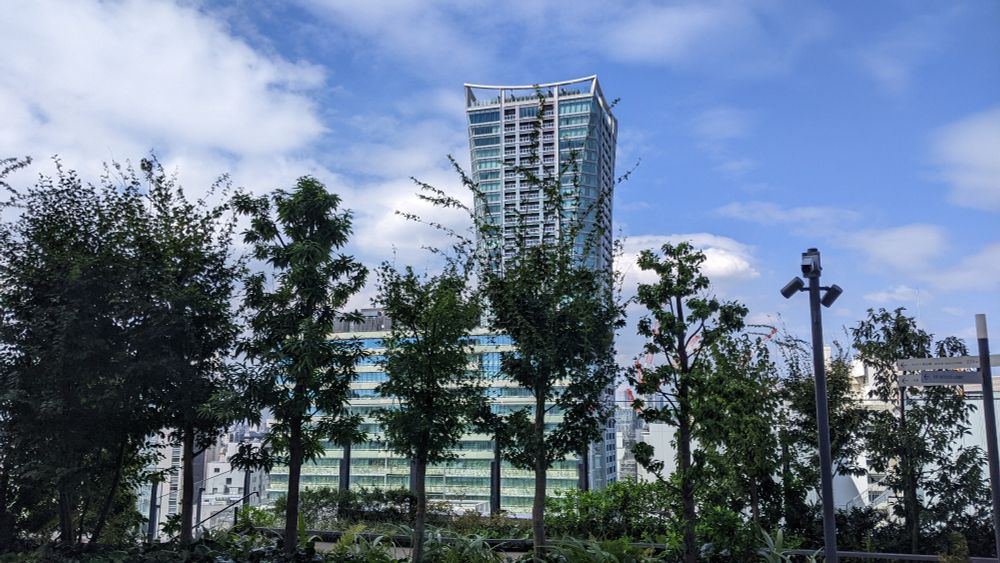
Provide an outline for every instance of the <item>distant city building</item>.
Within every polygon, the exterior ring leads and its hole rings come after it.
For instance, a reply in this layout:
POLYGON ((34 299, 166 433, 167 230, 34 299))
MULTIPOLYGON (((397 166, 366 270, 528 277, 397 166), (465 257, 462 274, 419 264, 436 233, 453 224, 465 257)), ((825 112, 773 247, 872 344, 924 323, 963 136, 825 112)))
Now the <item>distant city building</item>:
POLYGON ((247 505, 254 506, 261 505, 268 496, 268 474, 260 470, 241 471, 230 464, 231 457, 236 454, 241 443, 250 443, 260 446, 265 434, 244 424, 235 427, 215 445, 206 450, 204 457, 205 463, 203 482, 198 485, 196 491, 201 488, 201 518, 206 521, 201 526, 206 529, 228 528, 233 525, 237 507, 243 506, 245 500, 247 505))
MULTIPOLYGON (((332 338, 358 341, 371 354, 357 365, 357 376, 351 387, 350 411, 363 417, 362 429, 369 434, 370 441, 352 446, 350 486, 389 489, 410 487, 410 460, 391 451, 379 438, 380 428, 373 416, 375 409, 391 407, 395 399, 379 395, 375 388, 388 377, 380 367, 384 348, 383 341, 389 334, 391 320, 376 309, 363 311, 364 319, 359 323, 341 323, 332 338)), ((458 509, 489 511, 490 465, 494 455, 493 436, 471 432, 463 438, 457 451, 458 459, 454 462, 427 467, 426 486, 429 500, 447 503, 458 509)), ((474 360, 469 366, 491 380, 489 391, 494 412, 502 414, 532 406, 533 400, 528 392, 513 382, 499 377, 501 353, 514 351, 509 336, 492 334, 483 329, 472 331, 468 338, 473 347, 474 360)), ((504 461, 501 467, 501 508, 520 515, 529 513, 534 492, 533 472, 514 468, 504 461)), ((303 466, 301 480, 303 488, 338 487, 343 449, 328 441, 323 457, 303 466)), ((547 473, 549 490, 576 488, 578 484, 578 460, 571 459, 555 463, 547 473)), ((287 467, 275 467, 270 474, 269 497, 273 499, 287 493, 287 467)), ((559 423, 563 415, 554 408, 546 417, 546 423, 559 423)))
MULTIPOLYGON (((519 235, 530 245, 556 240, 565 221, 581 221, 583 228, 574 243, 578 258, 591 268, 610 273, 612 266, 612 211, 617 123, 594 75, 582 79, 531 86, 503 86, 465 85, 472 169, 471 176, 482 194, 474 209, 480 220, 498 226, 497 236, 478 242, 497 250, 502 262, 517 252, 519 235), (535 174, 557 180, 566 199, 558 210, 547 208, 543 193, 525 177, 524 168, 531 166, 535 174), (586 239, 593 241, 588 252, 583 251, 586 239)), ((378 438, 380 429, 372 414, 376 409, 392 406, 393 398, 380 396, 375 389, 387 376, 379 367, 391 321, 377 310, 367 310, 361 323, 344 323, 337 327, 332 338, 357 340, 372 354, 360 363, 351 390, 350 410, 365 417, 362 428, 372 438, 368 443, 352 445, 350 485, 385 488, 410 487, 410 461, 389 451, 378 438)), ((456 462, 427 468, 427 489, 429 499, 483 512, 489 511, 490 465, 494 455, 493 436, 472 433, 463 438, 456 462)), ((581 467, 585 467, 585 484, 597 489, 618 478, 617 424, 614 415, 606 421, 601 441, 590 446, 587 459, 573 458, 556 462, 546 475, 550 491, 581 486, 581 467)), ((532 406, 531 393, 499 375, 501 353, 515 351, 510 337, 479 329, 469 335, 477 365, 471 367, 493 381, 489 390, 494 412, 509 413, 532 406)), ((501 468, 501 507, 513 513, 529 514, 534 492, 534 472, 512 468, 506 461, 501 468)), ((338 486, 343 449, 327 442, 324 456, 302 467, 301 487, 338 486)), ((287 492, 287 468, 275 467, 271 472, 268 495, 271 500, 287 492)), ((563 415, 554 408, 545 418, 550 425, 560 422, 563 415)), ((611 388, 604 391, 609 406, 614 402, 611 388)))
MULTIPOLYGON (((496 252, 501 262, 508 260, 524 245, 531 246, 556 240, 565 231, 564 222, 578 222, 582 227, 573 243, 577 257, 590 268, 610 273, 613 266, 612 245, 612 203, 615 180, 615 155, 618 124, 604 96, 596 75, 578 79, 534 85, 495 85, 465 84, 466 110, 469 128, 471 176, 481 195, 474 204, 478 221, 496 226, 495 234, 480 236, 479 244, 488 251, 496 252), (529 176, 529 171, 539 178, 557 181, 564 199, 558 208, 529 176)), ((613 416, 607 419, 602 441, 591 446, 587 462, 587 486, 601 489, 617 476, 616 422, 613 416)), ((613 404, 613 388, 604 391, 608 406, 613 404)))
MULTIPOLYGON (((221 511, 223 507, 243 497, 248 477, 250 490, 258 492, 249 499, 251 505, 260 505, 267 497, 267 474, 261 470, 246 472, 233 469, 227 461, 237 450, 240 442, 245 441, 259 444, 265 434, 260 429, 244 424, 237 424, 213 446, 195 456, 193 466, 194 495, 192 508, 193 514, 198 515, 199 492, 201 504, 201 517, 206 520, 201 527, 207 529, 232 526, 234 514, 232 510, 221 511)), ((157 462, 146 469, 160 474, 162 481, 157 484, 155 490, 156 518, 153 540, 158 541, 169 541, 171 537, 162 533, 163 526, 171 519, 180 515, 182 507, 181 497, 183 485, 182 448, 158 436, 152 436, 150 446, 158 456, 157 462)), ((137 510, 147 519, 150 514, 150 501, 155 489, 149 482, 138 488, 137 510)), ((148 522, 143 533, 148 534, 148 522)))
POLYGON ((596 240, 595 251, 584 258, 591 267, 609 271, 612 266, 612 197, 614 183, 617 122, 595 76, 547 84, 511 86, 466 84, 465 89, 471 156, 471 178, 484 196, 475 205, 479 220, 497 225, 499 240, 485 240, 480 242, 500 248, 504 260, 516 251, 518 236, 524 236, 528 245, 555 239, 560 231, 560 223, 568 219, 583 221, 585 228, 575 243, 581 252, 584 237, 593 236, 596 240), (544 196, 523 172, 528 167, 539 177, 559 178, 565 199, 562 210, 546 212, 544 196))

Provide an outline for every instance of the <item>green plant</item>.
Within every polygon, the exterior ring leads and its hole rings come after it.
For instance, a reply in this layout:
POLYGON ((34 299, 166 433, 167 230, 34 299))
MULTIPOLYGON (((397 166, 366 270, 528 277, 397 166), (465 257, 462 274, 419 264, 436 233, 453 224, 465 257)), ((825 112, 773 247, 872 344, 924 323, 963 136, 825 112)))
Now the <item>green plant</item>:
POLYGON ((666 554, 657 555, 651 548, 641 548, 633 546, 628 538, 620 538, 612 540, 587 540, 576 538, 568 537, 552 542, 549 547, 547 563, 652 563, 667 561, 666 554))
MULTIPOLYGON (((788 552, 790 548, 785 545, 785 538, 782 530, 778 528, 773 537, 764 530, 759 528, 759 541, 765 545, 757 551, 764 563, 790 563, 793 561, 802 561, 801 556, 795 557, 788 552)), ((815 563, 819 550, 815 554, 805 557, 804 560, 808 563, 815 563)))
POLYGON ((547 500, 548 519, 547 523, 553 535, 560 536, 593 537, 603 539, 626 537, 636 541, 649 541, 659 535, 665 534, 673 521, 672 507, 676 506, 676 496, 665 482, 637 482, 630 479, 612 483, 602 490, 586 491, 571 489, 561 491, 547 500))
POLYGON ((427 532, 425 560, 431 563, 499 563, 506 560, 504 555, 489 544, 484 536, 476 534, 465 535, 452 533, 439 528, 432 528, 427 532))

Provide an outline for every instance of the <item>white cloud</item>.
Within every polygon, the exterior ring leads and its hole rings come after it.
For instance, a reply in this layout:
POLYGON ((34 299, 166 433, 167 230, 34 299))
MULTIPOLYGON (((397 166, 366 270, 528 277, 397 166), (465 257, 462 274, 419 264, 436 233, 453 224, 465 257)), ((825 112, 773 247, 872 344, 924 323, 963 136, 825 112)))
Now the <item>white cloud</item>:
POLYGON ((947 234, 944 229, 936 225, 920 224, 912 224, 899 227, 884 229, 873 229, 861 231, 847 238, 848 245, 862 252, 868 259, 870 266, 881 271, 888 269, 896 271, 914 273, 926 271, 933 261, 942 256, 949 247, 947 234))
POLYGON ((862 70, 873 80, 876 86, 883 94, 898 95, 908 92, 914 72, 934 54, 947 39, 949 29, 963 10, 959 5, 940 4, 932 7, 931 12, 921 14, 901 22, 883 35, 875 42, 859 51, 857 57, 862 70))
POLYGON ((748 134, 750 127, 750 117, 747 112, 731 107, 718 107, 703 112, 694 119, 693 128, 696 135, 703 143, 715 144, 744 137, 748 134))
POLYGON ((888 304, 906 302, 925 303, 931 299, 931 294, 925 290, 904 285, 898 285, 884 290, 863 295, 865 300, 878 304, 888 304))
POLYGON ((757 277, 759 273, 753 265, 754 260, 752 247, 727 237, 705 233, 692 233, 690 234, 648 235, 630 236, 624 240, 623 253, 616 261, 616 268, 623 273, 626 293, 634 292, 635 285, 639 283, 650 283, 655 281, 655 273, 639 271, 636 264, 640 251, 647 249, 658 251, 665 243, 676 244, 682 242, 689 242, 705 254, 706 259, 702 266, 702 272, 714 283, 744 280, 757 277))
POLYGON ((942 129, 935 137, 933 148, 935 158, 941 167, 941 176, 950 186, 949 200, 958 205, 1000 212, 1000 106, 967 117, 942 129))
POLYGON ((1000 243, 993 243, 972 254, 962 257, 958 262, 951 265, 945 265, 929 270, 923 275, 923 279, 946 291, 1000 291, 1000 243))
POLYGON ((785 207, 770 202, 754 201, 746 202, 733 202, 715 210, 721 216, 764 225, 785 225, 798 226, 810 229, 820 228, 826 230, 837 227, 844 227, 854 224, 862 217, 858 211, 840 208, 819 206, 785 207))
POLYGON ((482 77, 488 68, 493 76, 523 72, 507 63, 512 52, 519 56, 542 50, 553 56, 593 55, 628 63, 688 67, 707 61, 712 73, 770 72, 786 68, 799 49, 828 35, 829 19, 821 10, 793 2, 754 1, 742 2, 691 2, 651 3, 644 0, 625 0, 613 3, 596 0, 579 0, 570 5, 552 0, 511 0, 500 10, 485 1, 444 1, 404 0, 352 3, 329 0, 299 0, 300 4, 324 19, 331 29, 355 41, 374 56, 406 61, 417 72, 438 74, 460 72, 482 77), (512 27, 525 38, 512 44, 510 40, 512 27))
POLYGON ((264 56, 228 34, 221 24, 193 9, 162 1, 131 0, 120 2, 72 2, 28 1, 5 5, 5 17, 0 20, 0 92, 5 114, 15 116, 17 128, 6 128, 0 147, 4 152, 34 151, 43 155, 92 147, 99 155, 145 152, 151 147, 215 150, 238 155, 284 152, 305 146, 325 130, 309 98, 301 92, 320 86, 324 73, 317 67, 264 56))
POLYGON ((733 148, 735 142, 749 135, 752 123, 751 115, 747 112, 736 108, 723 106, 710 109, 699 114, 692 120, 691 127, 699 147, 715 161, 718 169, 728 175, 735 177, 742 176, 757 166, 757 162, 753 159, 736 153, 733 148))

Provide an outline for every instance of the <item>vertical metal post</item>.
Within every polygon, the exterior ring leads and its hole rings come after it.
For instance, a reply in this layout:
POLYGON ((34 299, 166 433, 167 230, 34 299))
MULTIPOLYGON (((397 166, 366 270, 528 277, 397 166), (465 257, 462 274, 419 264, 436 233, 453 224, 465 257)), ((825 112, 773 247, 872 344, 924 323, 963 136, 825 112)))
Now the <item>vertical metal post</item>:
POLYGON ((194 527, 192 531, 192 535, 196 540, 200 535, 199 533, 201 521, 202 501, 203 493, 205 489, 202 487, 198 489, 197 497, 196 512, 194 527))
POLYGON ((820 294, 820 272, 818 267, 813 271, 806 274, 809 280, 809 294, 811 321, 817 421, 818 432, 823 512, 824 542, 825 563, 838 563, 832 477, 832 459, 828 409, 827 386, 824 360, 820 294))
POLYGON ((501 508, 501 446, 499 433, 494 437, 494 458, 491 462, 490 483, 490 515, 499 515, 501 508))
POLYGON ((989 466, 995 543, 998 555, 1000 555, 1000 459, 998 459, 997 428, 992 380, 992 371, 985 314, 976 314, 976 323, 978 346, 984 403, 984 408, 989 466))
POLYGON ((158 528, 157 516, 158 487, 159 481, 154 479, 151 484, 151 490, 149 514, 148 539, 149 543, 153 543, 156 539, 158 528))

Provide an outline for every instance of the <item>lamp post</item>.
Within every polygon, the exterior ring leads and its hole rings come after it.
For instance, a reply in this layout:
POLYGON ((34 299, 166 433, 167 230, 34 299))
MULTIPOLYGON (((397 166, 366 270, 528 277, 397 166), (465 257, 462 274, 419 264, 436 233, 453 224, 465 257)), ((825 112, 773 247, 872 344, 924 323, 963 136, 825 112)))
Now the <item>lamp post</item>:
POLYGON ((819 449, 823 513, 825 562, 830 563, 838 563, 832 477, 832 461, 825 366, 823 343, 821 311, 820 305, 830 307, 843 291, 837 284, 826 287, 820 287, 821 264, 819 251, 815 248, 811 248, 802 254, 801 270, 803 275, 810 281, 807 289, 801 278, 796 277, 781 290, 783 297, 788 298, 800 291, 808 291, 810 306, 817 421, 819 440, 819 449), (826 293, 821 297, 821 290, 826 293))

